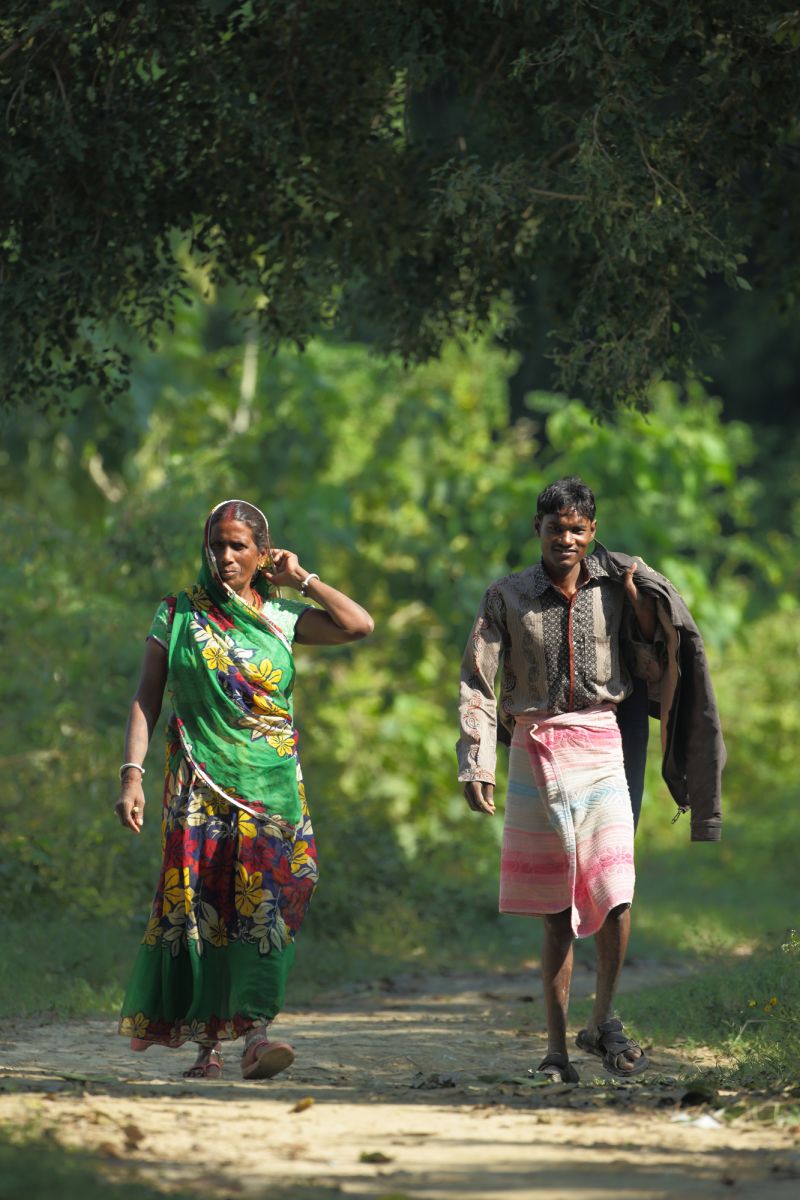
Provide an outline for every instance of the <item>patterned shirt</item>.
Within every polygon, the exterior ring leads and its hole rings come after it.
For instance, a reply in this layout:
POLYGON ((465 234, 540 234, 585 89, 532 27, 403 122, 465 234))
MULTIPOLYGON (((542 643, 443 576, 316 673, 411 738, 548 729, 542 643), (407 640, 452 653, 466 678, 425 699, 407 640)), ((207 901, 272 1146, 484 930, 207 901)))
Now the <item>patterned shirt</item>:
POLYGON ((518 715, 540 713, 551 715, 621 701, 632 692, 632 674, 656 683, 664 670, 664 649, 659 633, 653 643, 644 642, 622 584, 611 578, 593 555, 587 555, 582 564, 582 575, 575 596, 569 601, 555 586, 541 563, 498 580, 486 590, 463 655, 459 707, 461 734, 457 747, 460 781, 495 782, 497 707, 494 685, 501 662, 500 719, 510 731, 518 715))

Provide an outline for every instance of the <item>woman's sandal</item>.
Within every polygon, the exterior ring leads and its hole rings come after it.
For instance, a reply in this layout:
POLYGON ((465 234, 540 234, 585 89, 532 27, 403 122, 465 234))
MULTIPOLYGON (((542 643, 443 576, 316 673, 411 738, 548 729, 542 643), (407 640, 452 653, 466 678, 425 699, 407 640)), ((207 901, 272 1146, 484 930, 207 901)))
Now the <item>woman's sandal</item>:
POLYGON ((209 1049, 201 1047, 197 1061, 187 1070, 182 1073, 184 1078, 200 1078, 213 1079, 220 1078, 223 1073, 224 1060, 220 1052, 215 1048, 209 1049))
POLYGON ((271 1078, 287 1068, 294 1062, 295 1055, 293 1049, 289 1043, 264 1039, 248 1045, 242 1058, 242 1077, 247 1080, 271 1078))
POLYGON ((580 1031, 576 1037, 576 1045, 581 1049, 601 1058, 605 1069, 619 1078, 628 1078, 639 1074, 649 1067, 649 1061, 637 1042, 626 1035, 621 1021, 615 1017, 599 1024, 594 1038, 587 1029, 580 1031), (627 1069, 618 1066, 618 1061, 626 1052, 639 1050, 639 1057, 634 1060, 627 1069))
POLYGON ((565 1054, 557 1052, 548 1053, 532 1074, 543 1074, 552 1082, 559 1081, 563 1083, 579 1083, 580 1079, 578 1073, 565 1054))

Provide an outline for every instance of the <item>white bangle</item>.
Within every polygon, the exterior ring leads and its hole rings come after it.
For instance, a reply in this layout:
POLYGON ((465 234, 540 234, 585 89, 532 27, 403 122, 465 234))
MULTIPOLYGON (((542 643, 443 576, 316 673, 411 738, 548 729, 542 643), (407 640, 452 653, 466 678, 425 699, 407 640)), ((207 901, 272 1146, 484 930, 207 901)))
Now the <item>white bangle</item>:
POLYGON ((313 571, 305 577, 300 586, 300 593, 306 596, 309 583, 314 579, 319 580, 319 575, 313 571))
POLYGON ((134 762, 128 762, 122 764, 119 769, 119 776, 121 780, 126 769, 133 767, 140 771, 142 778, 146 772, 143 766, 134 762))

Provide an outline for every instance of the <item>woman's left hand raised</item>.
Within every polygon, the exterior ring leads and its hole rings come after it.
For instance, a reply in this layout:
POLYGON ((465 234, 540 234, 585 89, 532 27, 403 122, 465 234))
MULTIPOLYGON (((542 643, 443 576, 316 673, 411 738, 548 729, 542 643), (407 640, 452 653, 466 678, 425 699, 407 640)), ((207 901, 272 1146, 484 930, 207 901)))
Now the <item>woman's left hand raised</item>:
POLYGON ((272 569, 262 568, 262 574, 272 586, 280 587, 285 586, 298 589, 308 574, 300 564, 297 555, 289 550, 274 548, 271 553, 272 561, 272 569))
POLYGON ((261 569, 263 576, 273 586, 286 586, 299 590, 310 574, 314 576, 312 583, 303 594, 319 608, 311 605, 301 614, 296 627, 296 640, 299 644, 318 645, 336 645, 358 640, 370 634, 375 626, 371 617, 364 608, 345 594, 322 582, 316 573, 309 573, 299 562, 297 555, 287 549, 272 549, 272 570, 261 569))

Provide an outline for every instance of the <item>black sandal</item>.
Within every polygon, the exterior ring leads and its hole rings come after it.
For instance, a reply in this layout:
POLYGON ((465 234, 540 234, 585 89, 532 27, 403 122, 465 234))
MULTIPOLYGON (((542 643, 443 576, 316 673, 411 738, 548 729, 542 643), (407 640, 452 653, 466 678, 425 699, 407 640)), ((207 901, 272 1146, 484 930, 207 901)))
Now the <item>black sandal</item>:
POLYGON ((579 1083, 580 1081, 578 1073, 565 1054, 555 1052, 548 1053, 532 1074, 545 1074, 553 1083, 557 1080, 563 1083, 579 1083))
POLYGON ((649 1067, 649 1061, 637 1042, 626 1035, 621 1020, 613 1018, 598 1024, 595 1038, 585 1029, 580 1031, 576 1038, 576 1045, 581 1049, 601 1058, 605 1069, 619 1078, 628 1078, 639 1074, 649 1067), (639 1057, 633 1061, 628 1069, 621 1069, 617 1064, 617 1060, 627 1052, 633 1050, 639 1050, 639 1057))

